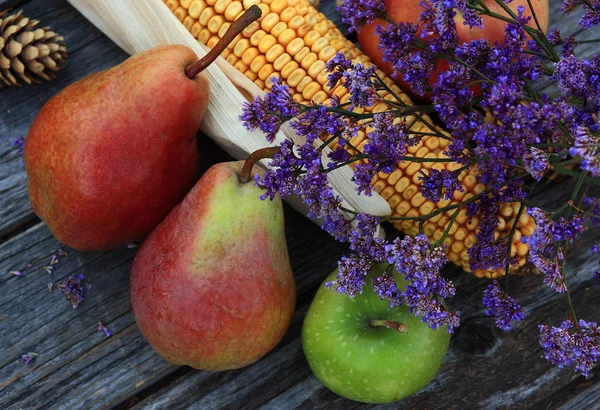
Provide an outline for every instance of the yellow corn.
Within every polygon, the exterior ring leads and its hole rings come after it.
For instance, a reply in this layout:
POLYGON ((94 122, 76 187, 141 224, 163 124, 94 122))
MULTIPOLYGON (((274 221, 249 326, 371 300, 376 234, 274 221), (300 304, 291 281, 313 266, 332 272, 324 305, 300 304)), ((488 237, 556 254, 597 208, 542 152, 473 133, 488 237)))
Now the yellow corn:
MULTIPOLYGON (((370 65, 370 60, 341 34, 335 25, 305 0, 163 0, 166 4, 188 30, 201 42, 211 48, 223 36, 228 26, 253 4, 257 4, 263 12, 262 18, 252 24, 228 46, 222 56, 263 90, 268 91, 272 85, 271 77, 278 76, 290 87, 294 101, 302 103, 328 103, 330 95, 337 95, 342 103, 349 101, 350 95, 341 84, 330 90, 326 85, 328 74, 325 69, 326 62, 341 50, 355 62, 370 65)), ((459 176, 464 192, 456 192, 453 199, 434 203, 425 199, 420 192, 420 171, 427 174, 430 168, 456 170, 461 166, 454 162, 418 162, 403 161, 391 175, 380 173, 373 180, 374 189, 390 204, 393 216, 416 216, 425 215, 478 194, 487 188, 475 179, 476 168, 464 171, 459 176)), ((504 204, 499 212, 496 238, 507 238, 514 223, 518 225, 512 240, 512 254, 518 258, 519 267, 526 263, 529 247, 520 241, 523 236, 530 236, 535 227, 534 221, 525 211, 515 222, 520 203, 504 204)), ((476 241, 478 218, 474 216, 469 224, 465 209, 459 212, 444 241, 448 248, 448 259, 470 272, 468 251, 476 241)), ((409 155, 428 158, 444 158, 443 152, 450 142, 446 138, 435 136, 426 136, 415 146, 408 148, 409 155)), ((439 240, 447 230, 455 209, 437 215, 424 223, 421 228, 430 239, 439 240)), ((421 115, 422 122, 411 115, 398 120, 410 125, 412 131, 434 133, 427 125, 432 121, 425 115, 421 115)), ((412 236, 420 231, 419 221, 394 221, 396 228, 412 236)), ((378 74, 404 103, 412 105, 410 98, 399 89, 389 77, 377 69, 378 74)), ((360 150, 367 142, 371 128, 367 126, 365 132, 361 131, 349 142, 360 150)), ((354 110, 358 112, 379 112, 389 110, 390 106, 381 102, 372 107, 354 110)), ((496 277, 504 275, 504 269, 472 272, 479 277, 496 277)), ((378 94, 385 99, 394 98, 388 92, 378 94)), ((448 133, 436 128, 437 131, 448 137, 448 133)))

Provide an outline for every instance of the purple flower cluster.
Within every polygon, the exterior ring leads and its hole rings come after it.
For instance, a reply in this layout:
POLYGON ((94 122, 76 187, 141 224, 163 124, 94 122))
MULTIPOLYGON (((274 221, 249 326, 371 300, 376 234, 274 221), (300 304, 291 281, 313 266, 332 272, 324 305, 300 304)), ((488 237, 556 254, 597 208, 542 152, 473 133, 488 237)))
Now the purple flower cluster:
POLYGON ((376 18, 385 16, 385 8, 383 0, 345 0, 338 8, 338 10, 342 16, 342 22, 349 25, 349 31, 359 31, 362 26, 372 22, 376 18))
MULTIPOLYGON (((596 113, 600 110, 600 53, 596 53, 591 59, 579 59, 573 54, 564 55, 561 60, 554 64, 554 72, 553 79, 556 80, 559 88, 564 97, 569 97, 581 99, 584 103, 582 112, 591 114, 596 113)), ((592 125, 594 121, 590 118, 580 117, 585 125, 592 125)))
POLYGON ((529 208, 528 213, 533 216, 536 222, 536 228, 531 236, 526 240, 530 247, 530 254, 529 259, 541 272, 545 276, 544 283, 559 292, 564 292, 566 289, 565 279, 561 267, 564 260, 564 256, 561 243, 573 241, 584 229, 584 220, 579 215, 569 219, 560 217, 556 220, 552 220, 548 214, 539 208, 529 208))
POLYGON ((78 307, 80 303, 84 301, 84 283, 85 279, 82 273, 80 273, 74 276, 70 276, 62 283, 58 286, 61 291, 64 292, 66 298, 71 304, 74 309, 78 307))
POLYGON ((362 293, 363 288, 366 282, 366 278, 372 265, 371 261, 367 258, 361 257, 355 254, 352 254, 348 256, 343 256, 338 263, 338 272, 336 276, 336 280, 332 282, 328 282, 326 286, 333 289, 338 293, 347 295, 352 298, 362 293))
MULTIPOLYGON (((343 53, 337 53, 327 64, 329 88, 344 87, 349 91, 349 103, 343 104, 334 96, 325 104, 294 104, 289 88, 276 79, 271 93, 246 105, 241 118, 248 129, 261 129, 271 142, 282 123, 297 117, 290 125, 305 142, 297 144, 284 140, 264 177, 255 182, 266 191, 262 199, 298 194, 310 210, 310 216, 323 219, 323 227, 338 240, 349 243, 350 253, 339 261, 336 279, 327 285, 335 291, 355 298, 367 285, 393 306, 403 305, 434 329, 445 324, 450 332, 459 324, 458 312, 447 311, 442 300, 454 295, 454 286, 439 274, 446 259, 444 249, 432 246, 424 234, 387 242, 379 236, 381 218, 347 209, 329 183, 328 175, 339 167, 351 165, 354 171, 352 179, 359 194, 372 195, 372 182, 377 173, 391 174, 402 161, 421 161, 406 153, 427 135, 436 135, 436 126, 427 124, 424 114, 436 111, 434 117, 453 135, 443 154, 458 165, 455 171, 430 167, 419 174, 421 195, 433 203, 451 199, 456 211, 478 220, 475 244, 468 249, 471 270, 509 269, 519 261, 510 254, 512 234, 498 234, 499 211, 506 202, 523 202, 551 172, 579 175, 570 203, 551 213, 534 207, 528 210, 538 225, 531 236, 520 239, 530 247, 529 261, 543 274, 544 283, 561 293, 567 291, 563 269, 567 245, 584 230, 584 217, 600 226, 600 200, 584 197, 590 178, 600 176, 600 52, 588 59, 579 59, 574 52, 580 43, 573 37, 562 37, 558 30, 531 35, 530 18, 521 5, 505 28, 503 40, 492 44, 482 38, 461 43, 454 19, 459 13, 465 26, 483 28, 482 16, 491 13, 479 3, 463 0, 423 0, 419 23, 401 23, 375 27, 383 57, 417 94, 432 98, 432 105, 424 105, 422 111, 400 100, 389 102, 390 110, 374 113, 362 109, 394 96, 370 66, 350 61, 343 53), (453 200, 463 188, 458 175, 475 170, 478 186, 477 194, 465 194, 460 205, 453 200), (560 92, 556 97, 537 92, 534 83, 543 78, 554 80, 560 92), (388 271, 367 283, 368 273, 374 263, 389 262, 388 271), (401 290, 395 283, 393 269, 408 281, 401 290), (427 126, 415 129, 409 119, 419 120, 427 126), (362 132, 368 135, 368 140, 354 146, 362 132), (561 56, 548 44, 563 46, 561 56), (335 148, 323 155, 325 145, 335 148), (439 67, 449 67, 439 74, 439 67)), ((562 366, 574 364, 585 375, 597 358, 598 332, 596 324, 581 321, 577 324, 566 322, 558 329, 541 325, 541 342, 549 361, 562 366)), ((483 304, 500 329, 509 330, 513 322, 524 318, 521 306, 494 282, 484 291, 483 304)), ((385 13, 384 0, 345 0, 340 9, 344 21, 355 30, 385 13)), ((581 4, 584 13, 580 23, 585 29, 600 23, 600 0, 563 0, 563 12, 568 13, 581 4)), ((510 224, 520 223, 516 216, 510 224)))
POLYGON ((600 330, 595 322, 587 322, 581 319, 575 328, 572 320, 563 321, 560 327, 551 327, 541 324, 538 326, 540 330, 540 344, 544 351, 545 358, 553 364, 561 368, 574 365, 576 371, 587 377, 590 371, 597 361, 600 354, 600 330))
POLYGON ((299 106, 292 99, 292 95, 289 86, 281 84, 281 79, 277 77, 272 78, 273 85, 270 92, 263 98, 257 98, 251 103, 245 103, 243 113, 240 117, 246 127, 250 130, 259 129, 265 133, 269 142, 273 141, 281 125, 285 122, 299 114, 299 106))
POLYGON ((408 282, 404 290, 398 289, 392 275, 386 273, 373 279, 371 285, 380 298, 389 300, 391 307, 404 305, 408 307, 410 312, 419 317, 433 329, 446 325, 451 334, 460 323, 459 312, 448 311, 443 304, 442 300, 455 295, 455 290, 452 283, 440 276, 440 269, 448 260, 442 247, 432 248, 425 235, 419 235, 415 238, 407 237, 402 240, 397 239, 389 245, 375 236, 376 220, 363 216, 358 222, 358 229, 351 239, 351 249, 363 252, 342 257, 338 264, 338 271, 335 281, 326 283, 328 287, 339 293, 354 297, 362 293, 370 269, 375 261, 387 260, 408 282))
POLYGON ((418 178, 423 182, 420 188, 423 197, 435 203, 440 202, 443 193, 444 199, 451 199, 456 191, 463 192, 463 188, 458 178, 456 173, 443 169, 439 171, 435 169, 430 169, 428 175, 424 174, 418 178))
POLYGON ((426 93, 430 87, 429 83, 431 75, 435 69, 437 61, 434 54, 425 50, 420 49, 415 49, 416 45, 421 45, 422 41, 417 37, 418 26, 411 23, 400 23, 398 24, 390 24, 386 27, 380 26, 375 26, 375 34, 380 38, 379 43, 379 47, 382 51, 384 61, 390 62, 396 74, 401 75, 404 81, 411 85, 412 90, 417 94, 422 95, 426 93))
MULTIPOLYGON (((574 145, 569 149, 569 153, 573 156, 578 156, 582 158, 581 167, 589 172, 594 176, 600 175, 600 133, 592 133, 590 129, 579 126, 574 133, 574 145)), ((598 87, 600 88, 600 82, 598 87)))
POLYGON ((450 312, 442 305, 442 300, 455 295, 455 289, 451 282, 440 276, 440 268, 448 261, 443 247, 432 248, 425 234, 420 234, 413 238, 408 236, 401 240, 397 239, 391 244, 386 246, 388 254, 388 262, 393 264, 397 271, 406 278, 409 282, 403 292, 396 292, 380 283, 376 283, 376 289, 381 298, 388 298, 393 306, 402 304, 408 306, 410 312, 417 316, 421 316, 423 322, 427 323, 432 329, 445 325, 450 333, 460 324, 459 312, 450 312))
POLYGON ((595 25, 600 24, 600 0, 592 0, 588 1, 580 0, 563 0, 563 4, 561 10, 566 14, 568 14, 574 10, 578 6, 582 5, 585 11, 579 23, 582 28, 587 29, 595 25))
POLYGON ((353 180, 357 186, 357 191, 366 195, 371 195, 373 187, 371 183, 375 174, 379 172, 390 173, 395 169, 397 165, 404 157, 407 146, 412 146, 418 143, 418 139, 411 137, 410 133, 405 124, 397 119, 393 114, 387 113, 377 113, 373 115, 373 121, 370 125, 369 141, 364 146, 362 154, 368 156, 368 162, 361 162, 356 165, 354 169, 353 180))
POLYGON ((492 316, 495 318, 497 327, 505 331, 510 330, 511 325, 514 321, 523 320, 524 314, 519 304, 510 296, 506 293, 500 290, 497 281, 494 280, 484 292, 484 295, 482 301, 483 305, 489 309, 485 311, 487 316, 492 316))
POLYGON ((549 163, 548 156, 546 152, 534 147, 530 147, 528 152, 523 155, 523 164, 525 169, 532 177, 538 181, 540 181, 545 173, 548 169, 550 164, 549 163))

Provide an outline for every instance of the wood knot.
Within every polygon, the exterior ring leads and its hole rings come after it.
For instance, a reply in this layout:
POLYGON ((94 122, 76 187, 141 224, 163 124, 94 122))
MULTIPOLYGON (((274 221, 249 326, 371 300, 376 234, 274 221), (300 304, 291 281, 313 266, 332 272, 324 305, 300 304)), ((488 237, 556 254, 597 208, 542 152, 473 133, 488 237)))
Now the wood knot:
POLYGON ((468 353, 474 355, 482 355, 484 356, 492 354, 495 349, 501 342, 496 328, 489 322, 489 318, 483 317, 476 317, 468 320, 461 325, 455 337, 455 346, 468 353))

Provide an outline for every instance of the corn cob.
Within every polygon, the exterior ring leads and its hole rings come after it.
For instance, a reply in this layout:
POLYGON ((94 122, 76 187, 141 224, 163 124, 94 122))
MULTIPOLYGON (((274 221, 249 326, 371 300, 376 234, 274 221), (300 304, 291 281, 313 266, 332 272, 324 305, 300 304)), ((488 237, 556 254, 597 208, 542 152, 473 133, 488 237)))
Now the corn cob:
MULTIPOLYGON (((350 96, 342 84, 330 90, 326 85, 328 74, 325 69, 326 62, 341 50, 355 62, 371 65, 369 58, 344 37, 334 24, 304 0, 163 0, 170 9, 192 35, 208 47, 213 47, 223 35, 231 23, 253 4, 257 4, 263 11, 263 17, 251 25, 220 55, 266 92, 271 88, 271 77, 277 76, 290 87, 294 101, 301 103, 328 103, 330 95, 337 95, 342 103, 349 101, 350 96)), ((464 192, 456 192, 453 199, 432 203, 420 194, 420 175, 432 169, 457 170, 461 165, 454 162, 418 162, 403 161, 391 175, 380 173, 373 180, 374 189, 389 203, 393 216, 417 216, 429 214, 437 209, 465 200, 486 190, 486 186, 477 182, 475 166, 459 175, 464 192)), ((518 224, 512 240, 511 255, 517 256, 519 267, 527 262, 528 246, 520 241, 523 236, 530 236, 535 227, 534 220, 526 212, 522 212, 517 222, 515 219, 521 204, 512 203, 501 206, 498 218, 499 223, 495 233, 496 238, 507 238, 514 223, 518 224)), ((464 209, 459 212, 444 241, 448 248, 448 256, 451 261, 470 273, 468 250, 476 243, 477 215, 469 222, 464 209)), ((436 127, 435 131, 445 136, 424 136, 417 145, 408 148, 409 157, 444 158, 443 150, 449 145, 448 134, 436 127)), ((430 239, 440 240, 449 225, 455 210, 449 210, 430 219, 423 224, 422 229, 430 239)), ((410 126, 411 131, 433 133, 429 125, 433 122, 425 115, 421 115, 418 120, 413 116, 407 116, 402 120, 410 126)), ((378 69, 377 74, 405 104, 412 105, 410 98, 387 76, 378 69)), ((396 228, 412 236, 419 232, 419 221, 404 220, 393 222, 396 228)), ((367 142, 371 128, 367 127, 349 142, 360 150, 367 142)), ((504 275, 503 268, 496 271, 473 271, 477 277, 498 277, 504 275)), ((375 106, 355 111, 380 112, 391 108, 387 103, 379 102, 375 106)), ((391 94, 385 92, 378 94, 385 99, 393 99, 391 94)))

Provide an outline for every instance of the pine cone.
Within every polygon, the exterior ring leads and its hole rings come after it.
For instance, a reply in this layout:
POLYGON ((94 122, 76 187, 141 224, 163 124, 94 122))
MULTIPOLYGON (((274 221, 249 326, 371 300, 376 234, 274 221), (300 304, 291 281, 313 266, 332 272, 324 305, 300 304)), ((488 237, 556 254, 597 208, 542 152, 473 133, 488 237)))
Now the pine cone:
POLYGON ((8 10, 0 11, 0 88, 5 84, 9 86, 24 84, 38 83, 42 80, 52 80, 55 76, 55 72, 59 70, 67 57, 66 45, 62 44, 63 38, 48 27, 36 28, 39 21, 22 16, 22 11, 7 17, 8 10))

